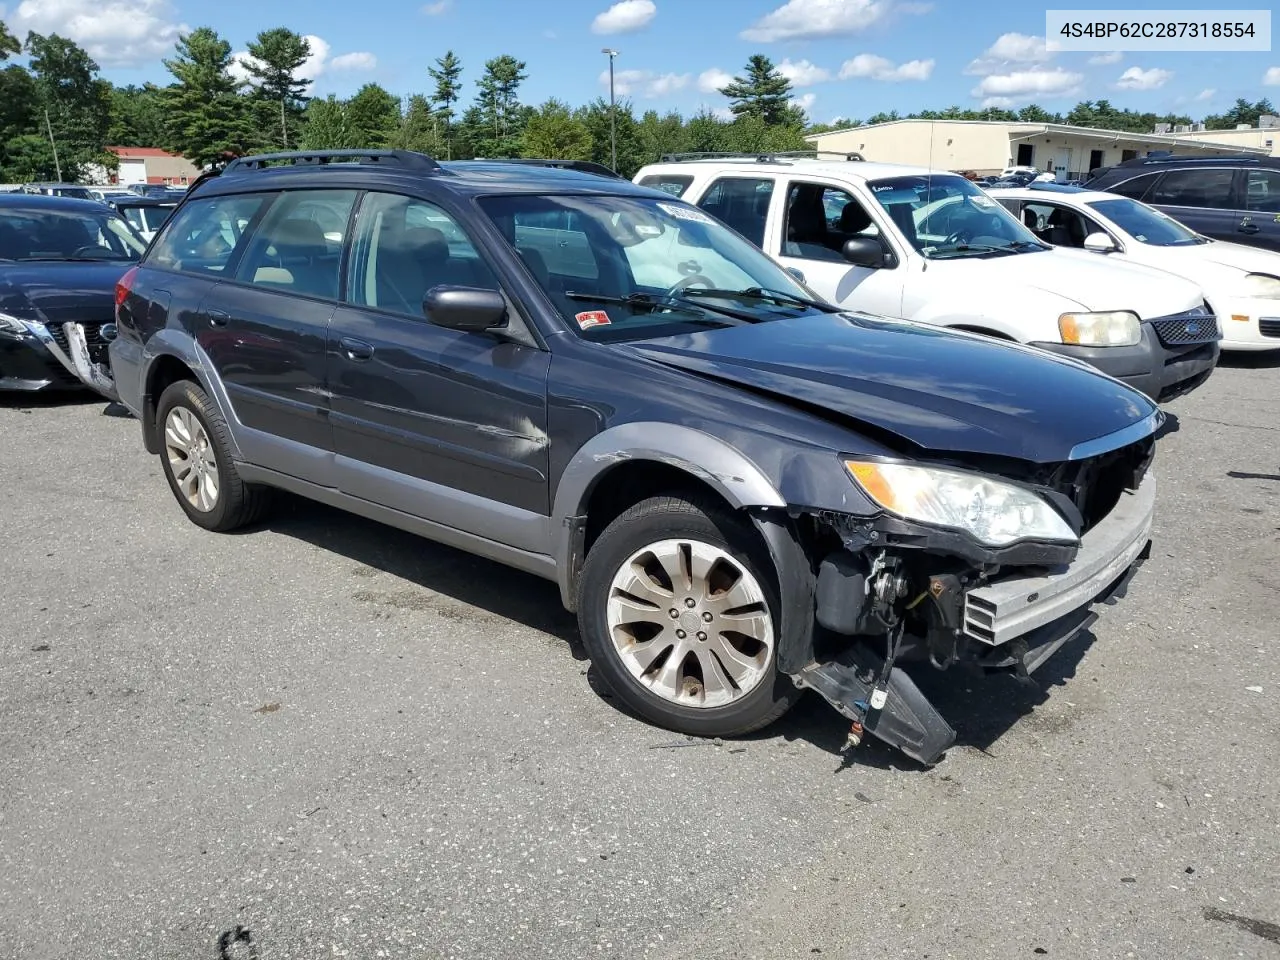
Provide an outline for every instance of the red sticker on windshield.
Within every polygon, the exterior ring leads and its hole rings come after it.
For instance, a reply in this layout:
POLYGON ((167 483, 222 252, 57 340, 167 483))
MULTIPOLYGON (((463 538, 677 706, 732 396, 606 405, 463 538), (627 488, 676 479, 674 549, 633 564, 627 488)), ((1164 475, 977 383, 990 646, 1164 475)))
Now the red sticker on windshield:
POLYGON ((599 325, 610 325, 611 321, 606 312, 597 310, 577 313, 575 318, 582 330, 586 330, 599 325))

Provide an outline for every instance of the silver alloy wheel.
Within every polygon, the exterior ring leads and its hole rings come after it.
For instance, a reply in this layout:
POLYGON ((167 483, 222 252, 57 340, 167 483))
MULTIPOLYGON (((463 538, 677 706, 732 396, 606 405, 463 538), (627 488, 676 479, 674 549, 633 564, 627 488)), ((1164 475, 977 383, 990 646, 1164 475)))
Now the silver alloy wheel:
POLYGON ((208 513, 216 507, 219 494, 219 481, 216 457, 207 433, 197 416, 185 406, 175 406, 166 417, 164 436, 165 453, 173 476, 180 493, 194 509, 208 513))
POLYGON ((723 549, 690 538, 659 541, 635 552, 619 569, 611 582, 607 605, 608 626, 615 649, 631 675, 652 692, 671 703, 694 707, 716 707, 741 699, 769 677, 776 640, 763 589, 743 563, 723 549))

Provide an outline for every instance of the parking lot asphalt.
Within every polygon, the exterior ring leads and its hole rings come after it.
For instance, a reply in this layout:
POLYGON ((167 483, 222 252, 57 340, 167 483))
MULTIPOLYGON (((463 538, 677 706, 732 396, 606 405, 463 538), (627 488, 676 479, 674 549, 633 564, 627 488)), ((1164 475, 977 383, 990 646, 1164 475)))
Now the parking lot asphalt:
POLYGON ((1104 608, 1091 634, 1056 654, 1030 689, 1008 678, 934 673, 923 680, 961 736, 944 761, 928 771, 873 743, 842 757, 846 723, 812 696, 774 728, 741 741, 690 741, 627 717, 599 687, 551 584, 320 506, 285 498, 265 526, 237 535, 209 535, 184 519, 131 421, 92 401, 0 399, 0 590, 0 956, 28 958, 378 957, 575 958, 1160 958, 1280 958, 1280 361, 1227 361, 1201 390, 1166 407, 1175 417, 1157 455, 1159 511, 1153 555, 1119 605, 1104 608))

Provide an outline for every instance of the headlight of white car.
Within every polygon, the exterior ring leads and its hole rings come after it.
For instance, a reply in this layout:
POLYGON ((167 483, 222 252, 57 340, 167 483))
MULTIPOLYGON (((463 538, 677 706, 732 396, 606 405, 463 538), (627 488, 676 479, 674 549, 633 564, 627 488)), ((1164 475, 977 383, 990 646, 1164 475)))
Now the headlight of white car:
POLYGON ((907 519, 964 532, 985 545, 1000 547, 1025 539, 1078 543, 1078 538, 1060 514, 1039 496, 1025 489, 980 475, 908 464, 845 460, 845 467, 858 485, 872 500, 888 512, 907 519))
POLYGON ((1259 273, 1250 273, 1244 278, 1241 296, 1249 298, 1280 299, 1280 277, 1259 273))
POLYGON ((1130 346, 1139 343, 1141 339, 1140 317, 1131 311, 1108 311, 1106 312, 1066 313, 1059 316, 1058 325, 1063 343, 1087 346, 1130 346))

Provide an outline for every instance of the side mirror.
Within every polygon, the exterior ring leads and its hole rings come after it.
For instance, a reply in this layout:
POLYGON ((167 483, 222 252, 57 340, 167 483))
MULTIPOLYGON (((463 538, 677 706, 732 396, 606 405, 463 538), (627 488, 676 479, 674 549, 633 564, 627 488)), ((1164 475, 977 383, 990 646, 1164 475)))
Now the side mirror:
POLYGON ((792 267, 786 268, 786 272, 796 280, 802 284, 806 282, 805 275, 798 268, 792 267))
POLYGON ((497 290, 459 286, 439 285, 428 290, 423 301, 423 312, 429 322, 446 328, 470 332, 483 332, 502 325, 506 320, 507 308, 505 297, 497 290))
POLYGON ((1087 236, 1083 242, 1083 246, 1086 250, 1097 253, 1107 253, 1116 251, 1117 247, 1114 241, 1108 234, 1101 232, 1095 232, 1087 236))
POLYGON ((876 269, 882 267, 885 259, 884 250, 879 240, 868 237, 854 237, 845 241, 841 252, 845 259, 854 265, 876 269))

